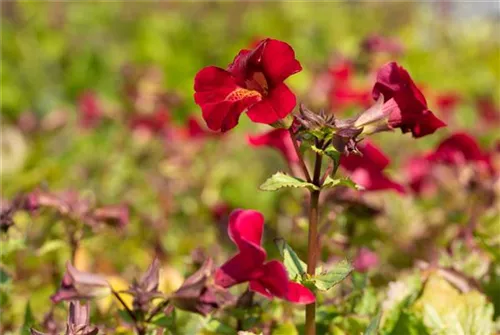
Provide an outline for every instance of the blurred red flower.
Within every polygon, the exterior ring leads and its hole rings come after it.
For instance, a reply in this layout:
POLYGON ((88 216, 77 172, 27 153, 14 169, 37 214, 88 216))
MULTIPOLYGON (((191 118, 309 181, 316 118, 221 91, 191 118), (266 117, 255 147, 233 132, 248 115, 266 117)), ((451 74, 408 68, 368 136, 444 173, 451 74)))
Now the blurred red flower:
POLYGON ((296 153, 294 147, 289 131, 285 129, 275 129, 259 135, 248 135, 248 143, 252 146, 257 147, 266 146, 279 150, 290 166, 291 165, 298 162, 299 158, 296 153))
POLYGON ((166 129, 170 122, 170 114, 168 108, 161 106, 152 113, 137 113, 133 115, 130 121, 130 127, 134 130, 143 130, 148 132, 152 134, 156 134, 160 133, 166 129))
POLYGON ((446 124, 435 116, 428 108, 425 97, 417 87, 406 70, 395 62, 390 62, 381 67, 377 74, 377 79, 373 89, 372 95, 375 100, 382 94, 386 103, 392 99, 395 103, 389 118, 389 123, 391 127, 401 129, 403 133, 411 131, 414 137, 418 138, 433 133, 439 128, 444 127, 446 124))
POLYGON ((385 37, 375 34, 373 34, 366 37, 361 43, 361 48, 366 52, 370 53, 383 52, 393 54, 402 54, 404 50, 403 45, 399 41, 385 37))
POLYGON ((86 128, 93 128, 97 126, 100 122, 102 118, 103 114, 102 108, 100 102, 97 97, 95 93, 91 91, 85 91, 78 99, 78 107, 80 122, 81 127, 86 128))
POLYGON ((390 161, 383 153, 383 152, 374 145, 368 142, 364 145, 357 146, 361 155, 351 154, 347 156, 342 156, 340 160, 340 165, 346 170, 350 172, 350 176, 353 181, 362 186, 368 191, 391 190, 404 194, 405 190, 403 186, 393 181, 384 174, 383 170, 389 165, 390 161))
POLYGON ((483 152, 476 139, 467 133, 460 132, 452 135, 440 143, 434 153, 430 154, 427 158, 432 162, 437 162, 452 165, 459 165, 468 162, 480 162, 488 164, 488 155, 483 152))
POLYGON ((268 298, 275 297, 285 299, 291 302, 303 304, 311 303, 315 301, 315 297, 311 291, 305 287, 288 279, 287 271, 281 262, 274 260, 265 263, 267 256, 266 252, 261 245, 261 241, 263 232, 264 218, 262 214, 256 211, 250 210, 234 210, 230 216, 228 230, 229 237, 237 245, 239 252, 224 264, 216 271, 215 278, 216 284, 221 286, 227 288, 240 283, 249 282, 250 290, 257 292, 268 298))
POLYGON ((500 123, 500 108, 497 107, 492 97, 490 96, 484 96, 476 99, 476 106, 480 117, 485 123, 489 125, 496 124, 500 123))
POLYGON ((358 252, 353 262, 353 266, 357 272, 366 272, 371 269, 375 267, 379 264, 379 258, 377 254, 369 249, 364 247, 362 247, 358 252))
POLYGON ((360 106, 367 109, 371 104, 371 95, 369 89, 357 88, 353 85, 354 68, 351 62, 347 60, 341 60, 329 69, 332 79, 332 87, 329 94, 331 107, 337 109, 344 108, 350 106, 360 106))
POLYGON ((457 106, 461 101, 462 99, 460 95, 454 92, 444 92, 446 93, 441 93, 436 96, 435 100, 438 110, 441 114, 446 119, 450 118, 452 114, 455 110, 457 106))
POLYGON ((469 134, 463 132, 459 132, 452 135, 440 143, 434 151, 426 154, 413 157, 409 159, 406 165, 406 172, 409 179, 409 184, 413 191, 420 194, 426 191, 434 189, 434 184, 432 172, 435 166, 439 164, 451 166, 461 166, 465 164, 474 163, 480 170, 492 175, 494 174, 494 169, 491 162, 489 154, 483 151, 474 137, 469 134))
POLYGON ((201 107, 204 120, 210 129, 224 132, 233 128, 237 125, 241 113, 245 112, 253 122, 271 124, 287 116, 292 111, 296 104, 296 97, 283 82, 289 76, 302 70, 300 63, 296 60, 294 51, 287 43, 272 39, 264 39, 252 50, 241 50, 226 70, 212 66, 207 67, 198 72, 195 78, 194 87, 195 92, 194 97, 196 103, 201 107))

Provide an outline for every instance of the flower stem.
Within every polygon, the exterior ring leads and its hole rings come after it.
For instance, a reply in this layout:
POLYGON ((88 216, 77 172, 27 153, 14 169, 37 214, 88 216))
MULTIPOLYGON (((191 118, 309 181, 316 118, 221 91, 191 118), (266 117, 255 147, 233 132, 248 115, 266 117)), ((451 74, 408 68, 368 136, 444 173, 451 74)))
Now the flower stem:
MULTIPOLYGON (((307 262, 307 273, 314 276, 318 257, 319 243, 318 232, 319 210, 319 202, 320 190, 313 190, 311 193, 309 211, 308 249, 307 262)), ((306 305, 306 314, 305 335, 316 335, 316 326, 315 322, 316 306, 314 302, 310 304, 306 305)), ((322 155, 317 152, 315 159, 315 163, 313 179, 312 183, 320 188, 321 176, 322 155)))
POLYGON ((130 316, 134 323, 134 328, 135 328, 138 335, 143 335, 145 334, 145 330, 143 326, 141 325, 134 312, 131 310, 120 296, 118 292, 112 289, 111 290, 112 294, 117 298, 120 303, 124 308, 129 316, 130 316))
POLYGON ((311 183, 312 181, 309 172, 302 155, 299 148, 297 144, 297 140, 293 131, 290 126, 289 131, 292 141, 295 151, 299 159, 299 163, 307 182, 311 183))

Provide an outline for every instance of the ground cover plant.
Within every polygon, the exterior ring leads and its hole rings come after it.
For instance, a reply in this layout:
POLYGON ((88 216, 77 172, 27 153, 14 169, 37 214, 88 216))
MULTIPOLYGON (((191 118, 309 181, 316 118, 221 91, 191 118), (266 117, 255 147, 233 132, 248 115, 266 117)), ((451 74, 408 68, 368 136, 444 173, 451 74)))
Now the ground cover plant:
POLYGON ((495 334, 500 332, 500 50, 498 13, 459 20, 453 4, 311 3, 122 3, 6 2, 2 4, 2 71, 0 331, 6 334, 367 334, 495 334))

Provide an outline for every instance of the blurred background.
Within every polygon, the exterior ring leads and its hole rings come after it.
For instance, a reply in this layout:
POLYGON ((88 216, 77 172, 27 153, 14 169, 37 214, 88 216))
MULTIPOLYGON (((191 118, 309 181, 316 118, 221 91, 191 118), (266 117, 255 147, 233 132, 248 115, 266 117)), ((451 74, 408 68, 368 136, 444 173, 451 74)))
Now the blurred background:
MULTIPOLYGON (((224 223, 231 208, 251 208, 263 211, 273 236, 284 236, 302 255, 305 251, 305 203, 300 192, 261 193, 256 187, 278 169, 287 170, 287 165, 274 150, 249 148, 246 136, 267 130, 266 126, 251 124, 243 114, 239 126, 228 134, 218 135, 208 132, 193 99, 193 78, 200 69, 211 64, 225 68, 241 49, 250 48, 262 38, 273 37, 291 44, 304 70, 287 81, 300 100, 315 110, 324 109, 342 117, 359 112, 365 104, 356 97, 370 91, 374 81, 374 71, 387 61, 395 60, 407 69, 427 98, 431 110, 448 123, 448 127, 422 139, 392 134, 377 135, 374 140, 392 160, 388 172, 398 183, 408 183, 403 164, 414 155, 426 152, 455 131, 465 131, 473 135, 484 150, 491 150, 500 138, 500 7, 498 2, 260 2, 61 2, 1 1, 1 196, 3 207, 17 195, 39 189, 52 192, 73 191, 96 205, 125 204, 130 211, 125 230, 105 227, 87 233, 74 258, 77 267, 106 274, 121 283, 134 277, 156 253, 162 260, 165 292, 177 288, 195 251, 217 254, 227 243, 224 223), (351 97, 335 91, 335 82, 349 63, 351 97)), ((341 257, 354 258, 361 246, 376 250, 381 264, 372 278, 379 289, 414 267, 417 259, 429 261, 440 257, 442 250, 458 250, 444 262, 455 262, 461 271, 481 279, 484 274, 484 253, 475 254, 453 243, 456 231, 468 221, 468 195, 456 185, 452 189, 429 198, 385 192, 365 195, 370 204, 383 210, 383 215, 346 213, 334 202, 324 214, 325 220, 336 220, 337 227, 328 231, 324 261, 341 257), (361 227, 352 232, 353 221, 361 227)), ((48 297, 53 293, 71 252, 65 244, 61 218, 44 213, 33 217, 21 212, 15 216, 15 229, 2 229, 2 329, 11 330, 21 325, 28 300, 38 321, 48 312, 48 297)), ((489 222, 482 234, 492 237, 500 233, 498 211, 484 210, 489 222)), ((500 280, 496 277, 489 299, 495 303, 495 316, 499 315, 500 280)), ((485 240, 485 251, 498 246, 499 240, 485 240)), ((488 264, 497 264, 499 251, 488 258, 488 264)), ((267 248, 272 257, 278 255, 276 248, 267 248)))

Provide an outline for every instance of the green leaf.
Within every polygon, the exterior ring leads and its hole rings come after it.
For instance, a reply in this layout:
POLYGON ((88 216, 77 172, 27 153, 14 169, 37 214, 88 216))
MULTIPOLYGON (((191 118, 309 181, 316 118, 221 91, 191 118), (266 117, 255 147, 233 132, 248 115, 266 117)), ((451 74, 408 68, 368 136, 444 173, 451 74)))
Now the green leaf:
POLYGON ((382 316, 382 312, 381 311, 374 317, 376 318, 372 319, 367 329, 365 330, 364 335, 377 335, 380 322, 382 316))
POLYGON ((119 311, 118 309, 118 314, 122 320, 126 322, 127 323, 131 323, 131 325, 134 321, 130 314, 129 315, 128 311, 120 309, 119 311))
POLYGON ((350 263, 344 260, 335 265, 331 270, 326 273, 318 275, 314 277, 314 282, 317 289, 325 291, 328 290, 339 283, 347 277, 351 273, 353 269, 350 263))
POLYGON ((215 333, 213 334, 228 335, 235 335, 235 330, 231 327, 229 325, 225 324, 220 321, 216 319, 210 319, 204 327, 207 331, 215 333))
POLYGON ((287 323, 283 323, 279 325, 273 330, 272 335, 297 335, 299 334, 294 324, 289 322, 287 323))
POLYGON ((318 187, 312 184, 295 177, 286 174, 282 172, 277 172, 272 176, 265 181, 260 187, 261 190, 266 191, 275 191, 282 188, 286 187, 303 188, 308 188, 314 190, 318 190, 318 187))
POLYGON ((339 165, 340 161, 341 153, 334 148, 333 145, 329 145, 324 151, 325 155, 332 159, 336 167, 339 165))
POLYGON ((37 251, 37 255, 40 256, 44 255, 50 252, 58 250, 63 248, 67 248, 67 245, 65 241, 55 239, 57 240, 52 240, 48 241, 41 246, 37 251))
POLYGON ((311 149, 315 152, 321 155, 324 155, 325 153, 325 151, 321 149, 320 149, 315 145, 311 145, 311 149))
POLYGON ((396 323, 394 329, 388 334, 393 335, 398 335, 402 334, 409 335, 428 335, 429 332, 422 319, 415 314, 408 311, 402 311, 396 323))
POLYGON ((321 189, 328 188, 333 188, 339 186, 344 186, 352 188, 357 190, 361 190, 365 189, 361 186, 352 181, 351 179, 346 177, 342 178, 334 179, 329 176, 328 176, 325 181, 321 187, 321 189))
POLYGON ((163 328, 170 328, 174 326, 174 316, 172 315, 163 315, 159 317, 152 320, 151 323, 163 328))
POLYGON ((33 314, 30 304, 30 302, 28 301, 25 308, 23 325, 22 326, 20 333, 22 335, 29 335, 31 334, 30 329, 34 324, 35 320, 33 314))
POLYGON ((1 285, 5 284, 9 282, 11 278, 10 277, 6 270, 5 270, 2 268, 0 268, 0 285, 1 285))
POLYGON ((288 245, 284 239, 276 239, 275 241, 281 254, 283 258, 283 263, 287 271, 288 275, 291 280, 297 280, 301 278, 306 272, 307 264, 301 260, 292 248, 288 245))

